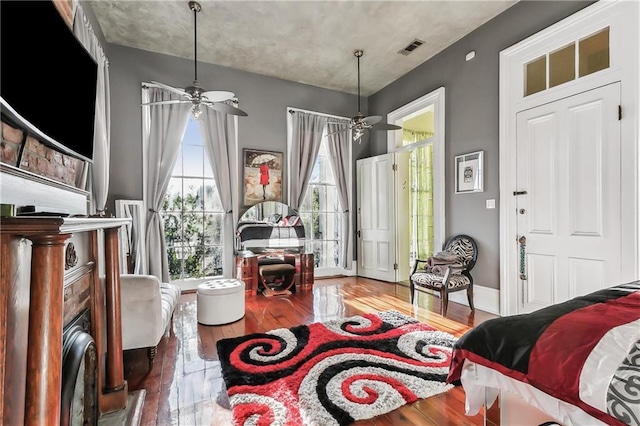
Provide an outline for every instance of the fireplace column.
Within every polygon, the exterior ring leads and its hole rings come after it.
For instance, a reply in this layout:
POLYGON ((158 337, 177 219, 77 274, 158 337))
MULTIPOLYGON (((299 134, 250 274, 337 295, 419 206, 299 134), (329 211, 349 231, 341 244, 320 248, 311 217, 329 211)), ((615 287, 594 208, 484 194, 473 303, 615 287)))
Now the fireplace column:
POLYGON ((25 393, 25 400, 30 402, 26 405, 25 416, 25 425, 60 424, 60 397, 62 361, 63 300, 64 278, 64 244, 71 234, 48 234, 27 237, 33 242, 32 255, 27 360, 27 377, 25 393))
POLYGON ((105 378, 103 399, 101 401, 101 412, 111 412, 125 407, 127 396, 127 383, 124 379, 124 372, 122 352, 121 311, 120 278, 118 251, 118 228, 107 228, 104 233, 105 237, 104 248, 106 269, 105 274, 106 329, 107 347, 105 367, 105 378))

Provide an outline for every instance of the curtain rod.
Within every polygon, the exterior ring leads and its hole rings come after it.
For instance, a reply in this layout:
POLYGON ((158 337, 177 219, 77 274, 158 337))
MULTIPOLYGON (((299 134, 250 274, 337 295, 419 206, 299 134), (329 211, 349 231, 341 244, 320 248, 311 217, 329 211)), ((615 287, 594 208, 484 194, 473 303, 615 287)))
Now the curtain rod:
POLYGON ((326 117, 331 118, 342 120, 350 121, 351 119, 347 117, 344 117, 336 115, 314 111, 306 110, 300 108, 288 107, 287 106, 287 111, 289 114, 293 114, 296 112, 302 112, 307 113, 314 114, 326 117))

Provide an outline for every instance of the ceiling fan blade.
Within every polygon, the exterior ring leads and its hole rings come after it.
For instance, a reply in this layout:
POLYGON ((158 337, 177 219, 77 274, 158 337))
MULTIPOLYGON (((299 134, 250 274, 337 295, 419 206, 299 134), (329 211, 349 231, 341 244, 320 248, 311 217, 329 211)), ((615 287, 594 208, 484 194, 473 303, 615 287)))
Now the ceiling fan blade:
POLYGON ((225 103, 215 103, 206 101, 202 101, 202 105, 203 104, 217 111, 222 112, 228 114, 239 116, 247 116, 248 114, 238 108, 232 106, 225 103))
POLYGON ((161 101, 146 103, 140 104, 143 105, 162 105, 171 104, 186 103, 190 103, 190 101, 188 100, 167 100, 165 101, 161 101))
POLYGON ((381 121, 383 117, 375 115, 377 116, 369 116, 362 119, 362 122, 371 125, 375 124, 381 121))
POLYGON ((232 92, 228 91, 207 91, 201 94, 203 99, 212 102, 223 102, 231 99, 236 95, 232 92))
POLYGON ((184 96, 189 96, 189 94, 188 93, 184 91, 165 84, 153 81, 151 81, 151 83, 174 93, 184 96))
POLYGON ((402 128, 402 127, 395 125, 383 122, 378 122, 372 126, 372 129, 377 130, 398 130, 402 128))

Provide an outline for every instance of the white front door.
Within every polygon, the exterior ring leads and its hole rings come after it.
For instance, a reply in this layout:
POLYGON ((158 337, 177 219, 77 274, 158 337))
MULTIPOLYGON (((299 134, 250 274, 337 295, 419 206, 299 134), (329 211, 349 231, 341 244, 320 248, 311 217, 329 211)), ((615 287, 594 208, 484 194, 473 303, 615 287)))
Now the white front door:
POLYGON ((615 83, 517 113, 517 193, 517 225, 518 231, 517 240, 520 278, 518 282, 517 299, 518 313, 526 313, 610 286, 621 283, 622 232, 621 185, 621 141, 618 108, 620 101, 620 83, 615 83))
POLYGON ((395 281, 395 239, 393 153, 357 160, 357 208, 358 276, 393 282, 395 281))

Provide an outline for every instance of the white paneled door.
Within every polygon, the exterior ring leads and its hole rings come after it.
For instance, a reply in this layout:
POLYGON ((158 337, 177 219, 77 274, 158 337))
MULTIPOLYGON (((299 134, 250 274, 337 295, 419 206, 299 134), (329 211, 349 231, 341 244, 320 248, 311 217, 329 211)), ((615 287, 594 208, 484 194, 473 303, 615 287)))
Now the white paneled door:
POLYGON ((365 277, 392 282, 395 281, 395 243, 393 153, 357 160, 357 207, 358 219, 357 230, 358 252, 358 275, 365 277))
POLYGON ((618 108, 620 101, 620 83, 615 83, 524 111, 517 114, 517 190, 514 194, 517 199, 518 249, 519 257, 518 313, 526 313, 619 283, 621 279, 621 141, 618 108))

